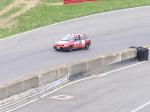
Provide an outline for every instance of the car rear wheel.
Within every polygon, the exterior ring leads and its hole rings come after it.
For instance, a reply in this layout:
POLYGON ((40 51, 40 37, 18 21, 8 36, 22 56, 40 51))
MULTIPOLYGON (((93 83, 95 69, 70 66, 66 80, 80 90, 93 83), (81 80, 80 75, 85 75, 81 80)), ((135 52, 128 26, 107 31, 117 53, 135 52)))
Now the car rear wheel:
POLYGON ((84 49, 87 50, 89 49, 89 45, 85 45, 84 49))

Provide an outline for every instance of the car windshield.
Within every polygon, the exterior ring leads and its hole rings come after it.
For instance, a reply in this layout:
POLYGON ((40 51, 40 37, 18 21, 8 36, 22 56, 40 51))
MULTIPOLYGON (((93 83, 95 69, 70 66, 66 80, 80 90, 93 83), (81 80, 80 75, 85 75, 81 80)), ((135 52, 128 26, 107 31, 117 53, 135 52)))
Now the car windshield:
POLYGON ((73 40, 74 36, 70 34, 69 34, 63 38, 62 41, 66 41, 73 40))

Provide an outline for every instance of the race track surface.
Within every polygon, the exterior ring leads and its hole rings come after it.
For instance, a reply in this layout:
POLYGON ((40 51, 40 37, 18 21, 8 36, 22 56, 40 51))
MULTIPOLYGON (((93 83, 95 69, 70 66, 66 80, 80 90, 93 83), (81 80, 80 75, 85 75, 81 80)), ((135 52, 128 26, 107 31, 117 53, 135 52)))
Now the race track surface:
POLYGON ((33 103, 27 105, 12 112, 149 112, 150 106, 150 86, 149 88, 150 82, 150 74, 149 76, 150 71, 149 66, 150 66, 150 62, 145 62, 137 65, 113 72, 106 74, 106 76, 98 77, 93 78, 75 83, 67 86, 40 99, 33 103))
POLYGON ((150 44, 150 7, 149 6, 145 7, 132 9, 128 9, 122 10, 93 15, 88 17, 84 17, 70 21, 45 27, 40 29, 17 35, 12 38, 6 39, 0 41, 0 85, 8 82, 14 80, 21 78, 44 69, 56 67, 63 64, 67 64, 92 57, 102 54, 116 51, 127 48, 130 46, 142 46, 150 44), (92 41, 92 45, 89 50, 78 50, 70 53, 64 52, 56 52, 53 48, 53 43, 69 33, 86 33, 90 35, 92 41))

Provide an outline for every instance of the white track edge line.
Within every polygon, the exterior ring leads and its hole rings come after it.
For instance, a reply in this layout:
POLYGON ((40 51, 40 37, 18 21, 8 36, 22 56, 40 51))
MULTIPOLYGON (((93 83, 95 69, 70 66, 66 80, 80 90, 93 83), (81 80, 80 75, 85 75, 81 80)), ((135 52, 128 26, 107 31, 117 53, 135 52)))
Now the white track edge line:
POLYGON ((137 112, 143 108, 150 104, 150 101, 149 101, 144 104, 133 110, 130 112, 137 112))
POLYGON ((10 110, 9 110, 5 112, 11 112, 17 109, 29 104, 34 102, 38 100, 39 99, 35 99, 30 101, 29 102, 16 107, 10 110))

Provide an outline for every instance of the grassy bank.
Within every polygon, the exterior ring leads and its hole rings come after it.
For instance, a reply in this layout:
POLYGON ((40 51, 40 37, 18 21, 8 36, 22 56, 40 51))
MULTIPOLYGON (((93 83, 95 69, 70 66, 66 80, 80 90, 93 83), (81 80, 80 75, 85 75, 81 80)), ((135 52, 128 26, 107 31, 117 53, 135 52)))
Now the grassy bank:
POLYGON ((0 0, 0 10, 4 9, 5 7, 13 2, 13 0, 0 0))
POLYGON ((18 20, 17 24, 14 25, 8 28, 0 28, 0 38, 2 38, 19 33, 47 25, 62 21, 78 17, 92 14, 97 13, 114 10, 132 7, 139 6, 149 5, 150 4, 150 0, 99 0, 96 2, 85 2, 80 4, 64 5, 58 5, 63 2, 60 1, 62 0, 42 0, 40 4, 33 8, 29 11, 16 18, 18 20), (56 5, 51 3, 55 3, 56 1, 56 5))

